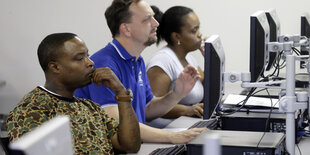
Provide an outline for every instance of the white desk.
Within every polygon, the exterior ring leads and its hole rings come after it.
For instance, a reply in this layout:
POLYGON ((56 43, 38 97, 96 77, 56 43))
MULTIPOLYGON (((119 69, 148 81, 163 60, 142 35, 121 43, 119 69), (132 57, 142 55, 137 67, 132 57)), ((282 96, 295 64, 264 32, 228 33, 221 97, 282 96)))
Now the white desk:
MULTIPOLYGON (((310 137, 306 137, 308 138, 302 138, 298 145, 301 151, 302 155, 310 155, 310 137)), ((299 151, 296 145, 295 147, 295 155, 300 155, 299 151)))
MULTIPOLYGON (((199 121, 203 119, 197 118, 195 118, 183 116, 179 118, 170 123, 166 128, 168 129, 179 128, 187 128, 199 121)), ((145 143, 141 145, 141 148, 139 152, 137 153, 138 155, 143 154, 148 154, 150 153, 157 148, 163 147, 167 147, 174 146, 171 144, 167 144, 149 143, 145 143)), ((234 83, 225 83, 225 93, 224 98, 225 98, 227 94, 239 94, 244 88, 241 87, 241 82, 238 82, 234 83)), ((302 155, 310 155, 310 138, 303 138, 298 145, 301 151, 302 155)), ((278 95, 279 90, 275 89, 276 90, 269 90, 269 92, 273 95, 278 95)), ((295 152, 296 152, 295 155, 299 155, 299 151, 296 145, 295 152)), ((298 92, 299 89, 301 88, 296 88, 298 92)), ((262 92, 265 93, 266 96, 266 92, 262 92)), ((303 89, 302 89, 303 91, 305 90, 303 89)))
MULTIPOLYGON (((174 129, 179 130, 177 129, 183 128, 187 128, 189 127, 195 123, 203 119, 199 118, 197 118, 182 116, 170 123, 165 129, 169 130, 174 129)), ((159 148, 169 147, 174 146, 173 144, 157 143, 143 143, 140 148, 139 152, 130 154, 131 155, 145 155, 149 154, 156 149, 159 148)))
MULTIPOLYGON (((189 127, 198 121, 203 120, 199 118, 195 118, 183 116, 170 123, 166 128, 168 129, 179 128, 187 128, 189 127)), ((140 150, 138 153, 132 154, 130 155, 143 155, 151 153, 154 150, 158 148, 166 147, 170 147, 174 145, 170 144, 154 143, 153 143, 143 143, 141 146, 140 150)), ((298 145, 301 151, 302 155, 310 155, 310 138, 303 138, 298 145)), ((295 152, 296 152, 295 155, 299 155, 299 151, 296 145, 295 152)))
POLYGON ((165 127, 168 129, 175 128, 189 128, 189 127, 197 122, 202 120, 202 118, 198 118, 183 116, 180 117, 176 119, 165 127))

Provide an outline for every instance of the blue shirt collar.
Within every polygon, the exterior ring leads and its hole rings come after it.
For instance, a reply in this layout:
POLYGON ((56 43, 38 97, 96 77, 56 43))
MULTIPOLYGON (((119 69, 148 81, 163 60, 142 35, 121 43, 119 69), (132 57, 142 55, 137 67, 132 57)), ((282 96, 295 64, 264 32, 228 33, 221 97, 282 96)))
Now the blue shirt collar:
MULTIPOLYGON (((122 58, 125 60, 129 60, 137 58, 135 57, 130 55, 124 47, 115 39, 114 38, 110 44, 115 48, 117 52, 120 56, 122 58)), ((138 60, 142 58, 143 57, 139 56, 138 60)))

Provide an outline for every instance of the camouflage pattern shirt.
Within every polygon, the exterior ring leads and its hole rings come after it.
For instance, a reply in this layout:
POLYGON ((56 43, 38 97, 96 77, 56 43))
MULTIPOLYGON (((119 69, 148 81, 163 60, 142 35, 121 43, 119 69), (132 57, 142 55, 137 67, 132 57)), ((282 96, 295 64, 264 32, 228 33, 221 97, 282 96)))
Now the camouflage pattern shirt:
POLYGON ((39 87, 37 87, 25 96, 22 100, 9 114, 7 121, 7 128, 10 141, 13 141, 24 134, 30 131, 52 118, 58 115, 66 115, 70 117, 71 125, 71 129, 74 145, 74 150, 76 154, 114 154, 111 139, 118 129, 118 122, 112 118, 108 117, 102 108, 98 104, 86 99, 74 98, 70 99, 51 94, 39 87))

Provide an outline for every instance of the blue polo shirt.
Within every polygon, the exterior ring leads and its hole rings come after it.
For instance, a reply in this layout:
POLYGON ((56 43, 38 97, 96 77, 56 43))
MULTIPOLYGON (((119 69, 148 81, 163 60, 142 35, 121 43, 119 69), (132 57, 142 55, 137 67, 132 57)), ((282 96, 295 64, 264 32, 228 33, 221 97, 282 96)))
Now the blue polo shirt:
MULTIPOLYGON (((118 41, 114 39, 114 40, 105 47, 94 54, 89 58, 95 63, 94 68, 108 67, 112 69, 112 70, 127 89, 130 88, 133 93, 133 98, 132 105, 134 109, 138 119, 140 123, 145 123, 145 108, 148 103, 152 100, 153 96, 148 79, 146 73, 145 64, 143 58, 140 56, 137 61, 135 57, 130 55, 122 46, 118 41)), ((100 104, 102 107, 111 106, 116 106, 115 94, 113 90, 105 87, 102 85, 96 87, 93 83, 82 88, 77 89, 75 92, 75 97, 86 98, 100 104)))

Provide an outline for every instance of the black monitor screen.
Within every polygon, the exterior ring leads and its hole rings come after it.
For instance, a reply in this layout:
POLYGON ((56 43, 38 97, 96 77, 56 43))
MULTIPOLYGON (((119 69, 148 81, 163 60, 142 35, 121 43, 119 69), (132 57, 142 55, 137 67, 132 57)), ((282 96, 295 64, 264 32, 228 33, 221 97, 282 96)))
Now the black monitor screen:
POLYGON ((211 35, 205 43, 205 60, 204 69, 205 67, 204 74, 204 114, 203 119, 209 119, 220 101, 224 93, 224 85, 223 76, 225 64, 225 57, 221 41, 218 35, 211 35))
MULTIPOLYGON (((310 18, 308 13, 305 13, 305 14, 301 16, 301 36, 307 36, 305 37, 310 38, 310 18)), ((309 52, 305 50, 302 50, 301 48, 301 55, 309 55, 309 52)), ((304 62, 301 61, 300 64, 300 68, 304 68, 303 65, 304 67, 304 62)))
MULTIPOLYGON (((272 9, 265 12, 268 20, 270 32, 270 37, 269 41, 272 42, 277 42, 278 40, 278 36, 280 36, 280 22, 275 9, 272 9)), ((275 52, 270 52, 269 55, 269 62, 267 67, 266 68, 267 71, 270 70, 270 69, 273 65, 277 56, 277 53, 275 52)))
POLYGON ((310 23, 310 18, 308 14, 305 14, 301 16, 301 36, 307 36, 305 37, 310 38, 310 26, 309 21, 310 23))
POLYGON ((259 11, 251 15, 250 22, 250 66, 251 78, 251 82, 256 82, 263 73, 268 63, 269 59, 269 55, 267 49, 267 44, 269 41, 269 26, 267 18, 264 11, 259 11))

